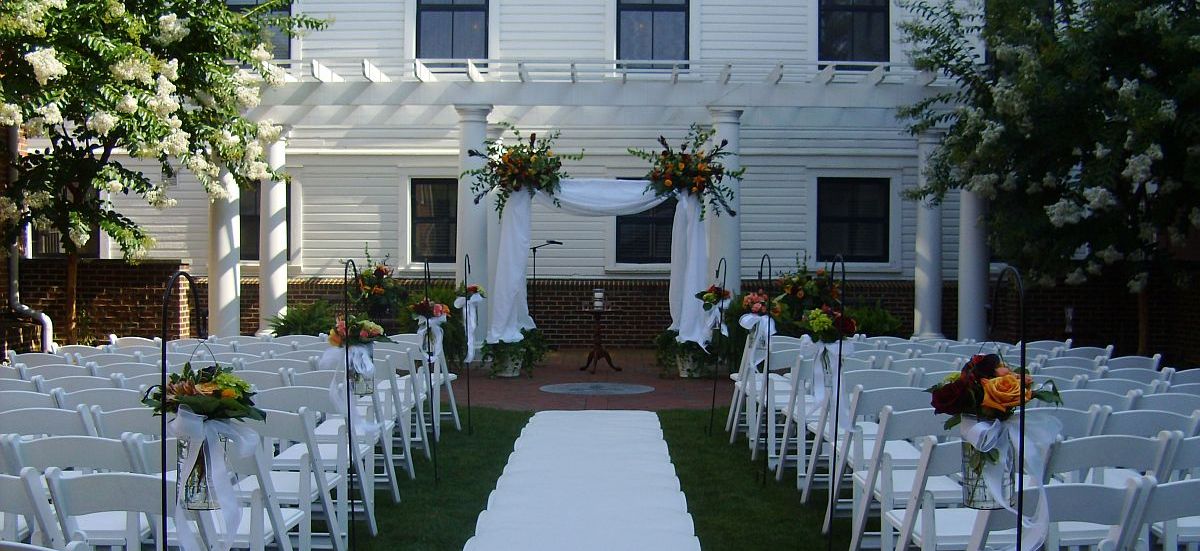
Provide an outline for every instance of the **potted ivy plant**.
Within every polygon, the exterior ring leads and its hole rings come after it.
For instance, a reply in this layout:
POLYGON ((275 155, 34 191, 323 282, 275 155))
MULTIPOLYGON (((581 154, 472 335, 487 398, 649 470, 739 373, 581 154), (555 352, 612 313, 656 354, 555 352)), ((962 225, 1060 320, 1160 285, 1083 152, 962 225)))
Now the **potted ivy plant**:
POLYGON ((548 351, 548 347, 541 331, 537 329, 521 330, 523 337, 521 341, 510 343, 503 342, 491 343, 485 343, 482 348, 483 352, 483 360, 490 363, 492 377, 512 378, 520 376, 521 372, 525 372, 531 377, 536 364, 543 360, 548 351))

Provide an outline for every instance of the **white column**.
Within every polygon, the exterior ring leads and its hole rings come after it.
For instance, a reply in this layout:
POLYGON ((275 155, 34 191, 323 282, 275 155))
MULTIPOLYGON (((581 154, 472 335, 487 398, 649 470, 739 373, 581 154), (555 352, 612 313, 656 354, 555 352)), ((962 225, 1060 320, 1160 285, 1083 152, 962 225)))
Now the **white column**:
MULTIPOLYGON (((486 290, 490 290, 493 261, 490 263, 488 217, 491 213, 489 201, 474 202, 475 193, 471 190, 475 178, 460 176, 457 200, 457 237, 455 278, 460 283, 469 279, 465 271, 464 256, 469 255, 471 266, 470 283, 484 285, 486 290)), ((470 150, 486 152, 487 118, 492 109, 492 105, 455 105, 459 118, 459 172, 481 168, 485 163, 484 158, 468 156, 470 150)), ((478 310, 480 331, 488 327, 489 311, 486 300, 478 310)))
POLYGON ((963 190, 960 196, 959 268, 958 279, 958 339, 970 338, 980 340, 987 339, 986 305, 989 300, 989 255, 984 217, 987 211, 987 200, 974 192, 963 190))
POLYGON ((231 336, 240 334, 240 191, 234 176, 226 170, 222 170, 218 182, 225 190, 227 197, 213 201, 209 208, 208 292, 209 335, 231 336))
MULTIPOLYGON (((917 207, 916 262, 914 278, 915 290, 914 335, 923 338, 942 338, 942 295, 943 285, 942 262, 942 206, 923 199, 917 207)), ((924 187, 927 183, 926 171, 930 156, 943 137, 939 133, 923 132, 918 137, 918 187, 924 187)))
MULTIPOLYGON (((259 257, 259 334, 270 333, 269 318, 286 314, 287 306, 288 251, 287 183, 282 180, 261 180, 260 205, 259 257)), ((265 159, 272 170, 281 171, 286 163, 286 139, 280 139, 270 144, 265 159)))
MULTIPOLYGON (((731 207, 739 216, 717 215, 710 210, 706 216, 710 255, 709 262, 710 272, 714 274, 721 258, 725 258, 728 270, 727 286, 736 294, 740 289, 742 269, 741 255, 740 202, 741 193, 740 182, 734 179, 726 179, 725 184, 735 193, 730 203, 731 207)), ((723 140, 727 141, 726 151, 731 154, 722 160, 727 170, 734 171, 740 168, 740 118, 744 110, 740 109, 711 107, 709 110, 714 124, 715 133, 712 139, 715 145, 723 140)))

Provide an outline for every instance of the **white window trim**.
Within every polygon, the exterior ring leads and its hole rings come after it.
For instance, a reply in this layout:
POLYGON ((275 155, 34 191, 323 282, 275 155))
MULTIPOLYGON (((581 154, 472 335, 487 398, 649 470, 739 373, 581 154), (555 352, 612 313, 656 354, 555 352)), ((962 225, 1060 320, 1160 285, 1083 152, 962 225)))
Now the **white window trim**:
MULTIPOLYGON (((890 63, 907 63, 907 52, 904 48, 905 44, 903 34, 898 25, 899 17, 907 12, 900 8, 897 2, 888 2, 888 58, 890 63)), ((809 30, 808 43, 811 54, 811 59, 821 63, 829 61, 820 59, 819 47, 820 43, 820 12, 819 5, 821 0, 812 0, 808 5, 808 16, 807 20, 811 26, 809 30)), ((832 63, 853 64, 855 61, 840 61, 832 63)))
MULTIPOLYGON (((487 5, 487 31, 488 35, 487 52, 487 59, 497 59, 501 57, 500 50, 500 27, 499 22, 500 0, 488 0, 487 5)), ((407 0, 405 4, 403 38, 405 59, 416 59, 417 11, 418 0, 407 0)))
MULTIPOLYGON (((703 59, 699 54, 702 43, 700 37, 701 0, 689 0, 688 17, 688 61, 703 59)), ((605 51, 609 59, 617 61, 617 8, 618 0, 606 0, 605 7, 605 51)))
MULTIPOLYGON (((398 227, 400 248, 403 252, 403 260, 399 261, 401 272, 423 272, 424 262, 415 262, 411 240, 411 230, 413 222, 412 193, 412 182, 416 179, 444 179, 458 181, 456 177, 443 174, 411 174, 403 177, 401 205, 402 206, 401 219, 405 222, 398 227)), ((453 273, 456 268, 456 263, 436 263, 430 262, 430 272, 444 273, 449 272, 453 273)), ((456 259, 460 245, 455 235, 456 259)))
POLYGON ((805 217, 806 235, 805 246, 815 260, 819 253, 817 248, 818 216, 818 179, 823 177, 860 178, 886 178, 889 182, 889 217, 888 262, 846 262, 847 272, 872 273, 901 273, 903 269, 902 257, 903 199, 901 195, 902 189, 902 169, 823 168, 822 169, 810 169, 805 184, 807 201, 805 207, 805 217))
POLYGON ((416 59, 416 53, 417 5, 419 0, 409 0, 404 3, 405 6, 403 30, 404 34, 404 59, 416 59))

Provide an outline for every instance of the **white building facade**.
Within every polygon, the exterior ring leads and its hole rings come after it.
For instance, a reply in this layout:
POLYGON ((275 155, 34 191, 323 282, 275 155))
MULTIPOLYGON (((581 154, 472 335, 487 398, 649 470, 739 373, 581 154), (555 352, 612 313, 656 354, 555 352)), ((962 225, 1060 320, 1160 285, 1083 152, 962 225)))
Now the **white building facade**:
MULTIPOLYGON (((901 197, 922 179, 921 164, 939 140, 937 135, 910 136, 895 109, 944 89, 945 84, 908 66, 898 24, 910 16, 887 0, 366 0, 350 3, 327 0, 300 0, 293 9, 332 20, 327 29, 277 44, 276 54, 294 78, 269 92, 250 116, 285 124, 286 137, 269 149, 271 164, 285 168, 292 182, 268 182, 212 205, 197 182, 182 172, 170 194, 179 204, 165 213, 121 197, 115 203, 159 240, 151 256, 187 259, 196 273, 209 276, 210 329, 222 335, 237 331, 239 277, 258 276, 262 320, 286 308, 287 280, 299 277, 341 277, 343 259, 388 255, 402 275, 419 276, 427 259, 437 277, 463 277, 463 256, 471 255, 473 281, 484 281, 496 243, 498 219, 487 204, 476 204, 461 171, 475 166, 466 151, 484 148, 483 139, 501 135, 500 123, 513 123, 525 133, 561 131, 556 149, 586 155, 565 168, 574 177, 639 178, 649 169, 626 148, 656 149, 659 134, 678 144, 692 124, 713 125, 747 175, 737 188, 738 217, 709 218, 710 256, 729 260, 731 282, 758 276, 760 256, 770 254, 776 272, 793 269, 796 256, 807 255, 810 267, 844 254, 850 279, 915 280, 915 335, 940 335, 942 280, 959 279, 959 337, 982 337, 988 258, 979 219, 987 207, 980 199, 952 194, 936 208, 901 197)), ((565 244, 538 251, 539 279, 666 279, 672 214, 663 207, 631 217, 581 218, 535 206, 532 241, 557 240, 565 244)), ((102 241, 100 257, 119 257, 120 252, 102 241)))

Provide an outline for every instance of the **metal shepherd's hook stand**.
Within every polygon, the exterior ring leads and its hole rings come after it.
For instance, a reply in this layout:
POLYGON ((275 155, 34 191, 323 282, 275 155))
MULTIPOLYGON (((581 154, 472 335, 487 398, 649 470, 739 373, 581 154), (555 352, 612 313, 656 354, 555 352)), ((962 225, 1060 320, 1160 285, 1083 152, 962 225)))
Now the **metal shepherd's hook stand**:
MULTIPOLYGON (((471 396, 470 376, 471 366, 466 362, 464 362, 463 369, 465 373, 467 397, 467 405, 468 435, 473 435, 471 396)), ((464 291, 469 285, 469 279, 471 272, 471 266, 469 254, 464 253, 464 282, 463 280, 464 291)), ((467 323, 466 304, 464 301, 463 316, 464 329, 469 330, 467 323)), ((470 338, 468 334, 465 345, 468 349, 465 354, 470 354, 470 338)))
MULTIPOLYGON (((189 290, 192 301, 192 306, 199 314, 198 337, 202 340, 207 338, 207 314, 199 308, 200 303, 196 289, 197 285, 193 277, 187 271, 179 270, 171 275, 167 283, 162 302, 160 333, 161 356, 160 361, 160 390, 165 401, 168 380, 167 341, 168 318, 172 295, 181 277, 185 278, 189 284, 189 290)), ((167 518, 168 498, 167 466, 168 462, 167 435, 167 417, 164 413, 160 419, 160 444, 161 470, 160 476, 161 486, 161 522, 165 523, 167 518)), ((167 551, 167 542, 165 536, 161 542, 163 551, 167 551)))
MULTIPOLYGON (((716 351, 716 360, 713 367, 712 401, 710 407, 710 417, 706 433, 710 437, 713 433, 713 426, 715 414, 715 408, 718 384, 718 380, 721 374, 720 371, 721 364, 724 363, 721 358, 720 349, 716 347, 715 340, 721 333, 720 329, 725 317, 724 302, 724 297, 718 297, 717 306, 719 314, 713 337, 715 342, 711 345, 716 351)), ((727 272, 728 268, 726 258, 722 257, 719 261, 714 275, 714 279, 720 279, 722 292, 727 289, 727 272)))
MULTIPOLYGON (((424 343, 427 380, 427 389, 432 423, 440 423, 441 419, 440 411, 435 410, 435 404, 434 393, 438 391, 433 387, 432 371, 436 368, 434 358, 432 324, 429 324, 425 334, 424 343)), ((435 487, 440 480, 437 452, 437 436, 428 436, 426 440, 430 448, 434 474, 435 487)), ((430 296, 431 286, 431 275, 428 259, 424 263, 424 299, 432 304, 432 300, 430 296)), ((431 434, 437 435, 437 430, 431 430, 431 434)))
MULTIPOLYGON (((355 503, 353 496, 356 472, 361 483, 367 479, 357 472, 358 463, 356 454, 357 450, 352 414, 357 406, 352 390, 351 376, 350 347, 348 342, 343 342, 345 367, 345 386, 346 410, 345 421, 347 428, 347 451, 353 467, 348 472, 348 490, 349 512, 347 520, 348 525, 348 546, 351 550, 356 549, 356 527, 353 519, 355 503)), ((353 259, 347 259, 344 263, 343 286, 343 299, 342 318, 349 333, 351 280, 360 282, 361 275, 353 259)), ((367 488, 363 487, 360 492, 367 492, 367 488)))
MULTIPOLYGON (((833 547, 832 522, 833 515, 838 498, 833 492, 835 482, 833 479, 838 471, 837 460, 837 437, 840 426, 840 405, 843 368, 843 348, 845 336, 838 341, 838 351, 837 366, 832 389, 834 403, 833 408, 832 442, 831 455, 833 459, 830 475, 830 490, 827 505, 826 518, 828 523, 823 527, 826 537, 826 546, 828 551, 832 551, 833 547)), ((841 269, 840 292, 835 304, 839 315, 844 315, 846 298, 846 271, 845 260, 843 254, 837 254, 834 259, 830 268, 830 277, 833 277, 840 263, 841 269)))
POLYGON ((1022 278, 1018 270, 1011 265, 1005 267, 998 276, 993 292, 989 324, 989 337, 995 340, 995 323, 1000 291, 1004 286, 1006 276, 1010 276, 1017 289, 1019 326, 1018 331, 1020 342, 1020 400, 1018 414, 1018 424, 1020 435, 1018 442, 1017 475, 1017 505, 1016 540, 1018 544, 1022 541, 1024 518, 1024 464, 1025 460, 1026 398, 1028 390, 1028 382, 1025 376, 1027 367, 1026 344, 1026 320, 1024 304, 1025 295, 1022 278))
MULTIPOLYGON (((764 401, 768 399, 767 396, 770 373, 770 362, 772 327, 774 323, 769 321, 766 332, 766 355, 763 365, 763 374, 759 399, 764 401)), ((760 264, 757 275, 759 283, 763 283, 763 265, 767 265, 767 276, 771 277, 774 272, 772 260, 768 253, 764 253, 760 259, 760 264)), ((762 470, 762 485, 765 486, 769 477, 769 452, 768 445, 763 434, 763 442, 764 448, 762 470)), ((772 315, 769 304, 765 314, 770 320, 772 315)), ((773 420, 766 420, 762 425, 763 430, 766 430, 765 422, 773 422, 773 420)), ((770 414, 769 408, 764 410, 764 414, 770 414)))

